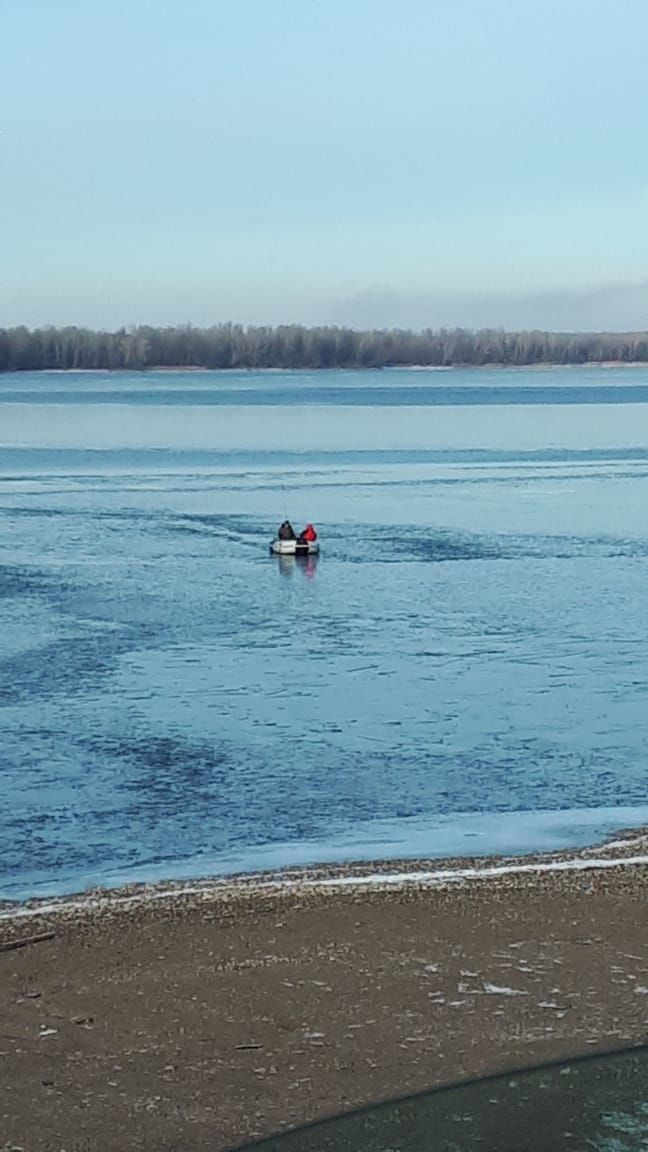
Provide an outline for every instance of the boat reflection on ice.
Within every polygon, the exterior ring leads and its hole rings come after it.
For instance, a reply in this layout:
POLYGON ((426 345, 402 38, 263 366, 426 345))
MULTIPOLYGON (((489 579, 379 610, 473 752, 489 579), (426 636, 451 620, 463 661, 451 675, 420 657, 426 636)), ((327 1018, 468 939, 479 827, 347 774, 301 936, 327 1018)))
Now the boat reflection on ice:
POLYGON ((278 568, 281 575, 289 577, 293 576, 296 570, 300 570, 303 576, 307 579, 313 579, 315 575, 318 561, 318 553, 306 554, 296 554, 277 554, 277 558, 278 568))

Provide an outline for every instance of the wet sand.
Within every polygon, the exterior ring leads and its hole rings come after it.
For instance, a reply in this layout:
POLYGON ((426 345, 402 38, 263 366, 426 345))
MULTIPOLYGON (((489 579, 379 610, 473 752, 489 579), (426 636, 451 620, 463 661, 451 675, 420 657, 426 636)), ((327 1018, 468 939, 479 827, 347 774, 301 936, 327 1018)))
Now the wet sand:
POLYGON ((34 1152, 103 1152, 132 1149, 160 1152, 217 1152, 262 1135, 377 1100, 527 1064, 643 1042, 648 1038, 648 842, 644 836, 599 851, 525 861, 465 861, 375 865, 155 889, 139 889, 4 910, 0 925, 0 1142, 34 1152), (14 949, 18 941, 51 933, 55 936, 14 949))

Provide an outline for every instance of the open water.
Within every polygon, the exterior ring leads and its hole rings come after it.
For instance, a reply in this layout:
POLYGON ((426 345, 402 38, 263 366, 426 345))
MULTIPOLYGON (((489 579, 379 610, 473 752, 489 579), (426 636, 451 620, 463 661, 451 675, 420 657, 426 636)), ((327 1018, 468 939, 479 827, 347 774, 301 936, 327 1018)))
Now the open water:
POLYGON ((26 374, 0 377, 0 896, 15 898, 140 879, 187 876, 332 859, 515 852, 588 843, 617 828, 648 822, 648 369, 572 369, 328 373, 26 374), (270 558, 269 540, 286 514, 296 526, 314 520, 323 546, 317 564, 270 558))

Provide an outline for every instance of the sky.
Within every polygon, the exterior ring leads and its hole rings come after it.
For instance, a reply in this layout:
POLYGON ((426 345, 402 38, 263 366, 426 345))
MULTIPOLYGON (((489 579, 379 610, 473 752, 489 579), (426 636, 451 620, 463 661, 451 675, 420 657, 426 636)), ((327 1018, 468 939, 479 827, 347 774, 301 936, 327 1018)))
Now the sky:
POLYGON ((102 328, 141 323, 334 323, 361 326, 481 326, 580 329, 648 327, 648 4, 643 0, 52 0, 0 0, 0 325, 76 324, 102 328))

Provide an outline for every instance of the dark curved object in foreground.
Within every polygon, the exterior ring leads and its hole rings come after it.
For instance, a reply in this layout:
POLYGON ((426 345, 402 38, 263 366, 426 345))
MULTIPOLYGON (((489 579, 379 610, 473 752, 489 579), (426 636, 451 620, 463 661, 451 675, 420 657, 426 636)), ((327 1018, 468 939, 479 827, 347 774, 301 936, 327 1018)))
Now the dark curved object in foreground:
POLYGON ((275 1136, 247 1147, 258 1152, 563 1152, 640 1152, 648 1147, 648 1045, 621 1051, 556 1063, 459 1084, 369 1108, 275 1136))

